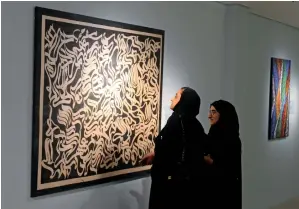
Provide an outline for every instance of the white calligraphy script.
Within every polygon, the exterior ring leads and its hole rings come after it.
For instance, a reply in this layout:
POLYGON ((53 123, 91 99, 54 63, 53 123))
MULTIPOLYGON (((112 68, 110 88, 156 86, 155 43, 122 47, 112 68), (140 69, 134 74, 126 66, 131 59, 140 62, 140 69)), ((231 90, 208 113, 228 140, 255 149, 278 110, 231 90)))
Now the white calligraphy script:
POLYGON ((158 131, 160 108, 160 61, 158 57, 161 49, 161 43, 148 36, 142 42, 137 35, 128 35, 124 33, 114 32, 108 36, 102 29, 95 32, 90 32, 86 29, 73 29, 71 33, 65 31, 61 28, 50 25, 45 34, 44 49, 45 86, 44 97, 44 122, 45 132, 43 136, 43 155, 41 163, 42 168, 49 171, 48 179, 68 179, 71 175, 77 177, 99 174, 99 170, 116 169, 120 164, 124 165, 135 166, 144 155, 153 149, 154 145, 153 141, 158 131))

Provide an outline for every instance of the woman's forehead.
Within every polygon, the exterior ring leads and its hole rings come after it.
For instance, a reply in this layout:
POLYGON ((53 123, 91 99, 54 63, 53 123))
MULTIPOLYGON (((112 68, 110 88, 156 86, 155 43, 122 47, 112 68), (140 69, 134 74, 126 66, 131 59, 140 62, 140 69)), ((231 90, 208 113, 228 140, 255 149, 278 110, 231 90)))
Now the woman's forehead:
POLYGON ((181 93, 185 90, 182 89, 179 89, 176 94, 183 94, 181 93))
POLYGON ((216 110, 216 109, 212 104, 210 107, 211 110, 216 110))

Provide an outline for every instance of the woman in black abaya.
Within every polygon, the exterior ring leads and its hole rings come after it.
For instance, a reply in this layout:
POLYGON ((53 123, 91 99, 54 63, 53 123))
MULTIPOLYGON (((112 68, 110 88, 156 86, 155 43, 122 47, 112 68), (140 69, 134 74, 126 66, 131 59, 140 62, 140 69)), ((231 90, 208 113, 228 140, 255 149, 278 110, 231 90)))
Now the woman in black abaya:
POLYGON ((149 209, 154 209, 193 208, 192 203, 198 205, 201 195, 198 193, 191 190, 198 190, 200 185, 200 180, 201 170, 204 164, 204 154, 202 145, 206 136, 203 128, 201 124, 196 118, 199 113, 201 100, 197 93, 193 89, 186 87, 180 89, 172 100, 171 109, 173 110, 173 114, 168 119, 167 123, 155 140, 155 152, 146 156, 143 161, 147 164, 151 164, 153 162, 151 173, 152 181, 149 206, 149 209), (197 160, 200 155, 202 160, 197 160))
POLYGON ((211 126, 209 131, 207 143, 206 155, 204 158, 208 166, 208 174, 207 178, 208 182, 206 193, 208 195, 207 199, 208 201, 207 208, 214 209, 227 207, 231 209, 241 209, 241 155, 241 142, 239 136, 239 126, 238 117, 234 106, 230 103, 223 100, 213 102, 210 107, 209 118, 211 126))

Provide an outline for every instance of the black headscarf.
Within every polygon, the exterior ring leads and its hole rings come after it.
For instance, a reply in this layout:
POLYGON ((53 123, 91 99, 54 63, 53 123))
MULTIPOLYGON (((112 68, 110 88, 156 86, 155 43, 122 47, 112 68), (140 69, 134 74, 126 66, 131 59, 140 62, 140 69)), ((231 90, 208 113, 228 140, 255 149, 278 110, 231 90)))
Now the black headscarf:
POLYGON ((186 154, 185 158, 186 162, 190 163, 190 168, 197 170, 201 167, 197 166, 193 166, 199 163, 197 158, 202 152, 203 155, 203 146, 204 140, 206 136, 203 128, 201 124, 196 117, 199 113, 200 103, 201 103, 200 98, 196 91, 188 87, 183 87, 180 100, 175 106, 172 114, 168 119, 166 124, 159 134, 155 141, 155 159, 153 163, 152 172, 152 177, 157 178, 163 173, 173 169, 177 169, 177 164, 180 159, 181 161, 182 153, 182 146, 185 146, 186 150, 186 154))
POLYGON ((210 132, 216 131, 218 132, 219 131, 223 133, 223 134, 227 134, 237 136, 239 136, 239 122, 237 113, 235 108, 230 102, 223 100, 219 100, 212 103, 211 106, 214 106, 217 111, 220 115, 219 119, 215 125, 211 126, 210 132))
POLYGON ((184 117, 196 117, 199 113, 200 106, 201 104, 201 100, 199 96, 196 91, 189 87, 185 87, 181 88, 183 91, 181 95, 180 101, 178 103, 175 107, 174 110, 174 112, 184 117))
POLYGON ((196 91, 188 87, 183 87, 180 100, 173 109, 173 113, 168 119, 166 124, 155 141, 155 155, 152 168, 151 169, 152 183, 150 199, 150 208, 173 208, 173 206, 185 206, 190 209, 189 205, 198 199, 192 197, 192 189, 201 186, 201 174, 204 163, 203 160, 203 151, 204 147, 203 144, 206 137, 203 127, 196 117, 199 113, 200 105, 200 98, 196 91), (172 176, 174 181, 168 181, 168 176, 172 176), (189 178, 188 183, 185 181, 186 173, 189 178), (182 156, 184 156, 184 164, 178 163, 182 161, 182 156), (182 124, 184 125, 184 129, 182 129, 182 124), (182 182, 178 184, 175 182, 182 182), (176 198, 177 193, 179 196, 176 198))
MULTIPOLYGON (((212 200, 219 199, 221 203, 232 208, 241 208, 242 186, 242 171, 241 160, 242 146, 239 134, 239 125, 238 116, 234 106, 230 103, 223 100, 212 102, 211 106, 214 106, 217 111, 220 115, 219 119, 216 124, 212 125, 208 134, 209 138, 206 149, 207 154, 210 154, 214 164, 207 169, 207 177, 209 183, 208 186, 214 194, 212 200), (228 188, 231 192, 227 192, 228 188)), ((220 208, 218 202, 212 202, 212 208, 220 208)))

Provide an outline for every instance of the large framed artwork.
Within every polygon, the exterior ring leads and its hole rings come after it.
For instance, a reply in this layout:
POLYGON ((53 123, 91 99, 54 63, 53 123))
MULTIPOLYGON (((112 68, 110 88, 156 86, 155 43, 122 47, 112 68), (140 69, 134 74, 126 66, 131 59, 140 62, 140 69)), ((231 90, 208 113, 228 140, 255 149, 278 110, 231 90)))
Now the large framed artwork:
POLYGON ((141 166, 140 161, 143 156, 154 149, 154 139, 160 130, 164 37, 164 31, 150 28, 100 19, 37 7, 35 11, 35 56, 33 125, 32 164, 31 197, 77 188, 132 177, 142 176, 147 173, 151 166, 141 166))
POLYGON ((279 139, 284 138, 289 136, 289 118, 290 96, 290 85, 291 65, 291 61, 283 59, 275 58, 271 58, 271 70, 270 103, 269 126, 269 132, 268 136, 269 140, 279 139))

